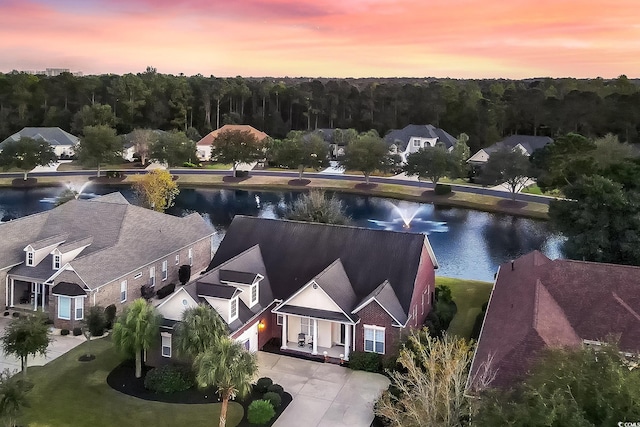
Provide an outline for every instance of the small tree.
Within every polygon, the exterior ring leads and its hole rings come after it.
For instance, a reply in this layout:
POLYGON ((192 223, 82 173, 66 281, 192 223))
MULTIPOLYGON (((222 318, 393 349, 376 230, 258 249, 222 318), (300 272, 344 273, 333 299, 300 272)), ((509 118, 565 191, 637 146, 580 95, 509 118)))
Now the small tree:
POLYGON ((297 168, 299 173, 299 179, 301 179, 306 168, 319 169, 328 166, 328 146, 320 136, 316 134, 301 135, 289 133, 291 134, 274 148, 273 158, 275 163, 291 169, 297 168))
POLYGON ((455 163, 451 154, 442 146, 422 148, 417 152, 408 155, 406 164, 403 168, 404 172, 409 176, 413 175, 417 175, 419 179, 429 179, 435 186, 441 178, 449 174, 455 168, 455 163))
POLYGON ((73 117, 71 128, 72 132, 77 133, 82 133, 85 127, 102 125, 114 128, 116 126, 117 120, 110 105, 96 103, 91 105, 84 105, 73 117))
POLYGON ((321 190, 312 190, 308 193, 302 195, 299 199, 295 201, 286 215, 287 219, 302 221, 330 224, 349 224, 352 220, 345 212, 343 203, 333 195, 329 198, 325 197, 325 192, 321 190))
POLYGON ((16 419, 20 414, 24 408, 31 407, 27 398, 27 393, 32 389, 33 384, 25 380, 13 378, 10 369, 6 369, 0 373, 0 418, 5 421, 5 426, 12 427, 16 426, 16 419))
POLYGON ((27 180, 28 172, 37 166, 43 166, 48 165, 56 161, 57 157, 54 151, 48 142, 41 140, 36 140, 27 137, 23 137, 16 141, 8 141, 2 145, 0 153, 0 164, 5 170, 13 167, 21 169, 24 174, 24 180, 27 180))
POLYGON ((180 193, 177 185, 170 173, 166 170, 157 169, 149 172, 134 183, 134 189, 143 206, 159 212, 163 212, 174 204, 175 197, 180 193))
POLYGON ((184 310, 181 321, 176 324, 173 337, 173 344, 177 354, 182 357, 193 359, 199 354, 211 347, 217 345, 220 340, 228 335, 227 327, 218 313, 210 307, 201 304, 196 307, 184 310))
POLYGON ((106 319, 103 306, 93 306, 85 313, 85 317, 82 324, 82 330, 87 342, 87 356, 91 356, 90 347, 91 338, 97 336, 103 336, 106 323, 106 319))
POLYGON ((501 182, 507 184, 512 195, 512 200, 515 200, 515 196, 526 184, 530 177, 534 176, 532 167, 528 156, 518 149, 503 148, 491 154, 487 162, 482 169, 481 175, 487 180, 491 182, 501 182))
POLYGON ((450 153, 452 157, 452 167, 448 174, 452 178, 466 178, 469 171, 469 165, 467 161, 471 156, 470 148, 467 143, 470 137, 465 133, 461 133, 458 137, 450 153))
POLYGON ((235 178, 238 165, 241 163, 250 163, 258 160, 264 157, 264 151, 263 153, 264 144, 255 137, 250 131, 234 130, 228 130, 222 132, 217 136, 212 144, 211 157, 213 161, 221 163, 231 163, 233 166, 233 175, 235 178))
POLYGON ((202 388, 215 386, 222 400, 219 427, 225 427, 229 400, 245 396, 251 391, 252 381, 258 370, 257 361, 257 356, 253 353, 246 351, 241 343, 232 340, 227 337, 223 337, 218 344, 197 355, 194 362, 197 384, 202 388))
POLYGON ((97 167, 97 176, 100 177, 100 165, 106 162, 114 161, 120 158, 123 147, 121 138, 116 135, 115 129, 109 127, 105 125, 99 125, 97 126, 88 126, 84 128, 84 135, 77 149, 78 159, 85 164, 95 164, 97 167))
POLYGON ((126 355, 135 358, 135 374, 136 378, 142 377, 142 352, 151 348, 158 339, 161 316, 152 305, 148 304, 144 299, 139 298, 134 301, 124 309, 114 325, 112 337, 114 343, 117 349, 126 355))
POLYGON ((10 322, 5 329, 4 333, 0 339, 4 353, 21 358, 21 367, 24 378, 27 378, 27 362, 28 356, 34 356, 37 354, 45 355, 49 344, 51 340, 49 328, 42 315, 22 316, 10 322))
POLYGON ((146 164, 149 158, 151 152, 151 148, 158 139, 158 137, 152 130, 146 129, 134 129, 129 136, 129 142, 133 145, 135 153, 140 157, 142 165, 146 164))
POLYGON ((345 148, 345 154, 339 161, 341 166, 348 170, 357 170, 362 172, 365 178, 366 184, 369 184, 370 175, 375 171, 387 172, 399 164, 399 156, 391 154, 385 142, 379 137, 372 133, 368 133, 360 136, 345 148))
POLYGON ((172 131, 163 134, 151 144, 151 158, 156 161, 163 163, 167 163, 170 167, 177 166, 182 166, 183 163, 195 161, 197 154, 196 143, 189 139, 184 132, 172 131))

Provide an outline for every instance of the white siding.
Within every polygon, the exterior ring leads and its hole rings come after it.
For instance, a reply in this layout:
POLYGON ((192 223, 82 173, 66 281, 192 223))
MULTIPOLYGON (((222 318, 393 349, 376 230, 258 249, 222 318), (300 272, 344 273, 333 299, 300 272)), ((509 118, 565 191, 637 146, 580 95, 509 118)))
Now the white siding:
POLYGON ((257 320, 254 324, 239 336, 235 340, 241 343, 248 339, 250 343, 249 350, 253 352, 258 351, 258 323, 257 320))
POLYGON ((185 309, 194 307, 197 305, 184 289, 182 287, 174 294, 165 303, 158 307, 159 313, 163 315, 164 318, 174 320, 180 320, 185 309), (186 305, 184 302, 186 299, 186 305))
POLYGON ((319 286, 315 290, 312 284, 311 286, 309 286, 291 300, 287 302, 287 305, 291 305, 309 308, 332 311, 342 313, 339 307, 319 286))

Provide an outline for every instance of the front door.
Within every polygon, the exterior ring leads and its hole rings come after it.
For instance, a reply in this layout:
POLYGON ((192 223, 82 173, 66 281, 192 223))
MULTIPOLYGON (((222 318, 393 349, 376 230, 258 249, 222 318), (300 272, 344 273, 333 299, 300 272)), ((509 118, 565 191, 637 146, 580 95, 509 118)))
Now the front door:
POLYGON ((339 344, 344 345, 345 341, 345 337, 346 325, 344 324, 340 324, 340 328, 339 341, 337 344, 339 344))

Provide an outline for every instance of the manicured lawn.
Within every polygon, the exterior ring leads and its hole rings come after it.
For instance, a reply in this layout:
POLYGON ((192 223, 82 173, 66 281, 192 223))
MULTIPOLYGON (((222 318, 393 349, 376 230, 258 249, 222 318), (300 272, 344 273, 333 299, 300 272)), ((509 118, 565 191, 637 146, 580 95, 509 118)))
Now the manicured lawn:
MULTIPOLYGON (((110 371, 122 361, 116 352, 110 340, 106 338, 91 342, 91 352, 96 355, 96 359, 90 362, 78 362, 78 357, 86 352, 86 343, 81 345, 43 367, 29 368, 29 378, 35 385, 28 395, 31 406, 25 410, 25 415, 21 421, 22 425, 55 426, 90 426, 94 427, 131 426, 174 426, 209 427, 218 424, 220 404, 168 404, 139 399, 117 392, 107 385, 106 378, 110 371)), ((227 417, 227 426, 236 426, 242 418, 243 414, 242 406, 234 402, 230 402, 227 417)))
POLYGON ((554 190, 546 192, 542 191, 537 184, 533 184, 533 185, 527 187, 522 190, 522 193, 532 194, 539 195, 543 195, 555 197, 564 197, 563 193, 562 192, 558 190, 554 190))
POLYGON ((457 307, 457 313, 449 326, 448 333, 453 334, 460 337, 469 338, 471 334, 476 317, 481 311, 482 305, 489 300, 489 298, 493 284, 489 282, 485 282, 462 279, 458 279, 442 277, 436 277, 436 285, 446 285, 451 289, 452 295, 457 307))
POLYGON ((208 164, 203 166, 204 169, 223 170, 228 170, 232 169, 233 165, 231 164, 212 163, 214 164, 208 164))
MULTIPOLYGON (((88 170, 96 170, 96 165, 84 165, 76 160, 69 163, 61 163, 57 169, 59 171, 88 170)), ((106 170, 130 169, 134 168, 134 163, 124 162, 123 163, 111 164, 101 164, 100 169, 103 176, 106 170)))

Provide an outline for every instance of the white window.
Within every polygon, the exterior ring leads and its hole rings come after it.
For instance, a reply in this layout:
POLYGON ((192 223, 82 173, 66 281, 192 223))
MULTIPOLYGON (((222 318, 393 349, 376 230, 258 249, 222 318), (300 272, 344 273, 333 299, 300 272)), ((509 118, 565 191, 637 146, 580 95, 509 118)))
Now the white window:
POLYGON ((364 350, 367 352, 375 352, 380 354, 384 354, 385 330, 384 328, 375 326, 370 326, 364 325, 364 350))
POLYGON ((34 264, 34 253, 33 251, 29 251, 27 252, 26 265, 29 266, 33 266, 34 264))
POLYGON ((193 252, 192 248, 189 248, 188 252, 188 256, 189 264, 191 267, 193 263, 193 252))
POLYGON ((154 287, 156 282, 155 271, 155 266, 149 268, 149 276, 150 277, 149 282, 150 286, 154 287))
POLYGON ((425 296, 424 292, 421 296, 421 315, 424 315, 424 306, 425 296))
POLYGON ((301 333, 305 334, 309 337, 313 337, 314 333, 314 323, 313 319, 309 318, 301 318, 301 333))
POLYGON ((83 317, 84 311, 84 298, 82 297, 76 297, 75 300, 75 320, 82 320, 84 316, 83 317))
POLYGON ((127 281, 125 280, 121 282, 121 289, 120 293, 121 299, 121 303, 125 302, 127 298, 127 281))
POLYGON ((416 147, 420 147, 420 140, 418 139, 414 139, 413 142, 413 146, 416 147))
POLYGON ((163 281, 167 279, 168 277, 168 262, 166 259, 162 264, 162 279, 163 281))
POLYGON ((56 270, 60 269, 61 260, 61 256, 59 255, 54 255, 53 258, 53 269, 56 270))
POLYGON ((179 265, 180 259, 180 257, 178 253, 175 257, 175 265, 179 265))
POLYGON ((237 297, 230 299, 230 320, 232 321, 238 318, 238 301, 237 297))
POLYGON ((137 273, 136 273, 134 277, 134 279, 137 279, 142 277, 142 273, 141 271, 137 273))
POLYGON ((164 334, 163 332, 162 337, 162 356, 165 357, 169 358, 171 357, 172 347, 172 342, 171 335, 169 334, 164 334))
POLYGON ((251 292, 250 305, 252 306, 256 303, 258 302, 258 284, 255 284, 251 286, 251 292))
POLYGON ((277 314, 277 325, 283 325, 283 315, 281 314, 277 314))
POLYGON ((71 319, 71 298, 64 296, 58 296, 58 319, 69 320, 71 319))

